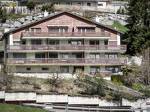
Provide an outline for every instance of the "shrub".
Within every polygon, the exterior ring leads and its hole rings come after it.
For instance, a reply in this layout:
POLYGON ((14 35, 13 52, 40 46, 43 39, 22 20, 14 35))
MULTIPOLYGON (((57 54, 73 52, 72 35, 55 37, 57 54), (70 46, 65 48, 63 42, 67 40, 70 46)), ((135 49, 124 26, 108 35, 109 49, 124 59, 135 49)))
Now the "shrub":
POLYGON ((150 97, 150 87, 148 87, 144 88, 141 92, 143 92, 146 97, 150 97))
POLYGON ((144 90, 142 89, 144 88, 143 84, 139 83, 133 83, 132 86, 132 88, 138 91, 144 90))
POLYGON ((105 96, 105 88, 104 90, 105 81, 100 77, 94 77, 86 76, 82 81, 83 83, 81 84, 84 84, 85 92, 85 94, 92 95, 98 95, 102 97, 105 96))
POLYGON ((123 80, 122 76, 118 75, 112 75, 111 77, 111 81, 116 84, 121 85, 123 85, 123 80))
POLYGON ((41 89, 40 85, 39 84, 35 84, 33 85, 34 89, 41 89))

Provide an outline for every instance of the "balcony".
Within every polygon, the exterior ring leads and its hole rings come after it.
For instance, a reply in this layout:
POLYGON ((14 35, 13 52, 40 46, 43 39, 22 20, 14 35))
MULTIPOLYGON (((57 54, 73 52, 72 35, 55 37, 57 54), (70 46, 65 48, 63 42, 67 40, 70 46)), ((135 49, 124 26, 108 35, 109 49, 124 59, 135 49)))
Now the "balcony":
POLYGON ((14 45, 10 46, 7 46, 7 52, 27 52, 32 51, 30 52, 37 51, 61 51, 59 50, 64 51, 72 51, 70 52, 77 51, 90 51, 90 52, 94 51, 109 52, 125 52, 126 50, 126 45, 117 45, 119 46, 115 45, 116 46, 108 45, 28 45, 30 46, 24 45, 14 45))
POLYGON ((71 59, 65 59, 49 58, 33 59, 20 59, 12 58, 8 58, 7 62, 8 64, 23 65, 75 65, 73 66, 80 65, 123 65, 127 63, 127 62, 126 58, 110 59, 103 58, 99 59, 87 59, 83 58, 71 59))
POLYGON ((110 37, 110 33, 106 33, 96 32, 88 32, 82 33, 84 32, 80 33, 82 32, 23 32, 22 35, 22 37, 39 37, 37 38, 42 37, 110 37))

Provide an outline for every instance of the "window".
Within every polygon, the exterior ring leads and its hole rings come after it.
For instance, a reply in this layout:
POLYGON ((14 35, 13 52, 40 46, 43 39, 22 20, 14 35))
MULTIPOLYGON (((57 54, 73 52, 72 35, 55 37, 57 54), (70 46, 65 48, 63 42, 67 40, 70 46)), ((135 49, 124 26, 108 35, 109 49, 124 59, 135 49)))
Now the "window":
POLYGON ((68 27, 66 26, 49 26, 48 28, 48 32, 68 32, 68 27))
POLYGON ((93 73, 99 73, 100 71, 100 67, 96 66, 92 66, 91 68, 90 66, 90 72, 93 73))
POLYGON ((113 73, 117 73, 120 72, 120 68, 115 66, 111 67, 112 66, 106 66, 105 69, 107 71, 109 71, 113 73))
POLYGON ((95 32, 95 27, 78 27, 78 32, 82 32, 80 33, 84 32, 82 33, 87 32, 95 32))
POLYGON ((72 5, 72 3, 70 2, 65 3, 68 5, 72 5))
POLYGON ((43 67, 42 70, 44 71, 48 71, 50 69, 48 68, 43 67))
POLYGON ((104 40, 104 45, 108 45, 108 40, 104 40))
POLYGON ((90 40, 89 44, 90 42, 90 45, 99 45, 99 40, 90 40))
POLYGON ((79 5, 81 5, 81 2, 76 3, 79 5))
POLYGON ((14 45, 20 45, 20 41, 13 41, 14 45))
POLYGON ((26 54, 24 53, 13 53, 13 58, 26 58, 26 54))
POLYGON ((110 54, 105 54, 105 57, 109 59, 117 59, 118 58, 118 54, 108 53, 110 54))
POLYGON ((98 6, 103 6, 102 2, 101 4, 98 4, 98 6))
POLYGON ((84 53, 72 53, 71 57, 74 58, 80 58, 80 59, 84 57, 84 53))
POLYGON ((65 53, 62 53, 61 56, 62 59, 68 59, 69 58, 69 54, 65 53))
POLYGON ((87 27, 86 30, 86 32, 95 32, 95 27, 87 27))
POLYGON ((78 32, 83 33, 81 32, 86 32, 86 28, 78 27, 78 32))
POLYGON ((31 32, 35 32, 40 33, 41 32, 41 28, 31 28, 31 32))
POLYGON ((91 6, 91 3, 87 3, 87 6, 91 6))
POLYGON ((22 40, 21 42, 24 46, 26 44, 26 40, 22 40))
POLYGON ((48 30, 48 32, 59 32, 59 27, 49 27, 48 30))
POLYGON ((51 45, 58 45, 59 44, 59 40, 48 40, 48 44, 51 45))
POLYGON ((83 41, 81 40, 69 40, 68 43, 72 45, 82 45, 83 43, 83 41))
POLYGON ((58 58, 58 53, 49 53, 49 58, 58 58))
POLYGON ((32 69, 29 67, 27 67, 26 70, 29 71, 32 69))
POLYGON ((69 66, 61 66, 60 69, 61 73, 69 73, 69 66))
POLYGON ((68 27, 60 27, 59 30, 59 32, 68 32, 68 27))
POLYGON ((90 58, 95 59, 99 59, 100 58, 100 54, 92 53, 94 54, 90 54, 90 58))
POLYGON ((35 53, 35 58, 45 58, 45 53, 35 53))
POLYGON ((42 44, 42 40, 38 39, 33 39, 35 40, 31 40, 31 44, 34 45, 41 45, 42 44))

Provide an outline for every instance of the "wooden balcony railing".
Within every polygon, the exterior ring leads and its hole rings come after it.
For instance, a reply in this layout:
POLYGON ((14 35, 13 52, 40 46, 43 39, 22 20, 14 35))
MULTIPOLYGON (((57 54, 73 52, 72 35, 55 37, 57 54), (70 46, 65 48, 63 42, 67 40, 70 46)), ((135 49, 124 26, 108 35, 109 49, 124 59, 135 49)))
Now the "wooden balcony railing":
POLYGON ((99 59, 87 59, 83 58, 71 59, 62 59, 52 58, 48 58, 32 59, 25 59, 19 58, 21 59, 12 58, 8 58, 7 61, 8 64, 51 64, 49 65, 54 64, 58 65, 61 64, 68 64, 68 65, 72 64, 74 65, 79 64, 84 65, 88 64, 97 65, 101 64, 104 65, 102 64, 107 65, 123 65, 127 63, 127 62, 126 58, 110 59, 103 58, 99 59))
POLYGON ((77 50, 81 50, 85 51, 90 50, 104 50, 108 51, 112 50, 113 51, 118 51, 116 50, 121 51, 126 51, 126 45, 118 45, 114 46, 110 45, 10 45, 12 46, 7 46, 7 50, 10 51, 17 51, 21 50, 21 51, 36 50, 48 50, 46 51, 55 50, 72 50, 70 51, 77 50))
POLYGON ((22 37, 110 37, 110 33, 106 33, 96 32, 83 32, 85 33, 81 32, 83 33, 79 32, 23 32, 22 35, 22 37))

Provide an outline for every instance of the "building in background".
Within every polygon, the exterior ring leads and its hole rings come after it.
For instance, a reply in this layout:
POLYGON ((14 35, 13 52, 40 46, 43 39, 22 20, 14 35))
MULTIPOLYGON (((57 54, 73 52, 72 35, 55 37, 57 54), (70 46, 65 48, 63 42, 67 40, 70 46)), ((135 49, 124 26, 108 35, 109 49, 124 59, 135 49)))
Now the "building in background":
MULTIPOLYGON (((54 4, 56 9, 65 9, 80 10, 86 10, 99 11, 103 11, 108 12, 107 7, 108 9, 108 7, 111 3, 112 0, 45 0, 43 1, 39 0, 35 0, 37 1, 33 1, 37 4, 45 4, 52 3, 54 4)), ((30 0, 28 1, 32 1, 34 0, 30 0)))
POLYGON ((116 30, 100 24, 88 20, 78 15, 67 12, 62 12, 47 17, 38 21, 28 24, 16 29, 8 31, 9 32, 4 33, 3 38, 5 45, 4 58, 4 62, 6 66, 14 68, 15 74, 37 74, 41 75, 54 73, 65 74, 70 74, 70 75, 78 73, 84 73, 93 75, 99 73, 105 75, 103 76, 113 73, 117 74, 121 72, 121 66, 124 66, 126 63, 126 58, 122 57, 122 53, 126 52, 126 45, 121 45, 120 41, 121 41, 120 35, 121 33, 116 30))

